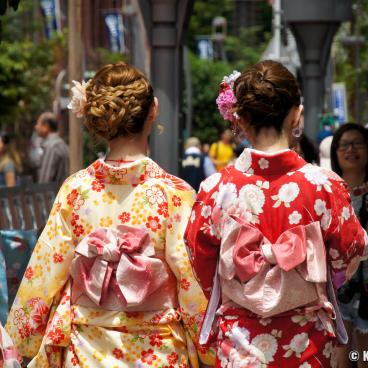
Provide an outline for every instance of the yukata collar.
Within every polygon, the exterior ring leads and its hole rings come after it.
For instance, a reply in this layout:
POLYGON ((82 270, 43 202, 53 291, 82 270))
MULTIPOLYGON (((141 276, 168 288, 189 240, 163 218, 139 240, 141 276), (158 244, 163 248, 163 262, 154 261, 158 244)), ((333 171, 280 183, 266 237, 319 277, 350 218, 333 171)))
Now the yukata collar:
POLYGON ((136 186, 136 185, 144 183, 146 180, 154 178, 162 178, 165 174, 164 170, 152 160, 148 157, 139 159, 132 162, 120 163, 116 166, 106 162, 103 158, 97 160, 87 168, 88 173, 97 180, 106 184, 124 184, 136 186))
POLYGON ((237 159, 234 166, 238 170, 246 174, 267 175, 281 175, 295 171, 306 165, 305 160, 298 155, 295 151, 288 149, 270 153, 248 148, 245 148, 241 155, 237 159))

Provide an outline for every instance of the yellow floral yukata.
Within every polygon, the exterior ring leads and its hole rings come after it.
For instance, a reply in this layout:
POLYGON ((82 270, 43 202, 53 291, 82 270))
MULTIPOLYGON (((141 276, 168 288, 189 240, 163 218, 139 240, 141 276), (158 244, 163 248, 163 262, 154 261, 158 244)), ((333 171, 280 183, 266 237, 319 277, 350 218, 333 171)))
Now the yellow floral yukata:
MULTIPOLYGON (((115 368, 126 367, 185 368, 189 366, 198 367, 197 349, 203 363, 212 365, 214 356, 196 343, 197 335, 206 306, 206 300, 193 276, 183 240, 183 236, 194 198, 194 192, 184 181, 168 174, 149 158, 145 158, 118 166, 109 165, 100 159, 86 169, 71 176, 63 185, 55 201, 48 223, 40 237, 25 273, 6 325, 7 330, 22 355, 33 359, 28 367, 110 367, 115 368), (125 272, 125 276, 119 270, 130 264, 144 278, 149 269, 141 273, 139 260, 144 258, 166 274, 150 281, 154 292, 148 287, 134 289, 134 273, 125 272), (121 257, 119 263, 103 259, 107 245, 101 245, 99 241, 109 239, 113 243, 131 250, 121 257), (114 308, 127 302, 131 292, 141 297, 143 288, 148 296, 143 304, 126 304, 126 308, 114 308), (131 232, 127 234, 120 233, 120 240, 111 240, 116 233, 129 229, 140 234, 138 238, 131 232), (116 279, 126 277, 132 281, 116 289, 116 279), (115 278, 107 288, 105 282, 109 276, 115 278), (147 246, 148 252, 141 250, 142 238, 147 246), (106 275, 99 274, 103 268, 106 275)), ((118 253, 110 251, 110 256, 118 253)))

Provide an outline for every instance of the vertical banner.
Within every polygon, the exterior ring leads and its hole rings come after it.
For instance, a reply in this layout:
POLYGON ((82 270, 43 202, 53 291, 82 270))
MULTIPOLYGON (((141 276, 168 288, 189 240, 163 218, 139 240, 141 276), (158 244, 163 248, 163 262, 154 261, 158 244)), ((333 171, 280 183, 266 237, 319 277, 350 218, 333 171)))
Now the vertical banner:
POLYGON ((104 14, 105 23, 108 31, 110 48, 114 52, 119 52, 124 53, 126 52, 124 34, 124 28, 122 15, 118 9, 114 10, 108 11, 104 14))
POLYGON ((47 39, 50 39, 53 33, 53 32, 60 31, 59 26, 60 28, 60 23, 57 19, 57 11, 56 7, 55 0, 40 0, 40 4, 43 16, 44 16, 44 29, 45 35, 47 39))
POLYGON ((347 107, 346 90, 345 83, 333 83, 332 88, 332 106, 334 114, 336 117, 338 122, 340 123, 344 123, 348 121, 348 111, 347 107))
POLYGON ((198 54, 199 58, 205 60, 213 60, 214 56, 214 51, 213 42, 211 38, 211 36, 197 36, 196 39, 198 54))

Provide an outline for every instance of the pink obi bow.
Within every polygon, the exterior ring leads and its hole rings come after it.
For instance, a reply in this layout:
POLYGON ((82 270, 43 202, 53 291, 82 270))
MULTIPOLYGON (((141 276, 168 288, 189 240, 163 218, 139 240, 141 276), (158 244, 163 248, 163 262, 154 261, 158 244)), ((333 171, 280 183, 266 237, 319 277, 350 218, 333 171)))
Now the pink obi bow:
POLYGON ((234 221, 221 247, 219 272, 223 294, 238 304, 263 317, 267 317, 300 307, 315 302, 319 299, 319 291, 315 284, 327 282, 327 273, 325 248, 319 222, 314 222, 308 225, 300 225, 285 231, 273 244, 255 227, 234 217, 234 221))
POLYGON ((21 368, 22 359, 8 334, 0 323, 0 367, 21 368))
POLYGON ((72 297, 73 303, 93 307, 97 306, 109 310, 125 310, 130 307, 134 307, 138 309, 145 303, 147 298, 161 287, 168 278, 168 273, 162 259, 154 258, 155 250, 146 230, 122 225, 117 230, 102 228, 96 230, 84 238, 78 245, 75 250, 76 255, 72 262, 71 275, 73 280, 72 287, 72 297))

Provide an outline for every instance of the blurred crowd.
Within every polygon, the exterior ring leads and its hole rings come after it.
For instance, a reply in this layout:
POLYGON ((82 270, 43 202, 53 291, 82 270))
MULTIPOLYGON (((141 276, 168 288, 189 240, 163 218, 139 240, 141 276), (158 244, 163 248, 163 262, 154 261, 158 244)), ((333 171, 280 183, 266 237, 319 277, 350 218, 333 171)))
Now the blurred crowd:
POLYGON ((22 182, 36 181, 40 183, 56 182, 61 183, 69 174, 69 150, 67 145, 59 135, 58 130, 58 121, 55 115, 50 112, 45 112, 39 116, 34 128, 34 133, 31 138, 29 147, 25 150, 20 147, 16 147, 15 142, 7 132, 0 132, 0 187, 11 187, 22 184, 22 182), (27 162, 31 169, 31 175, 24 171, 24 162, 27 162))

